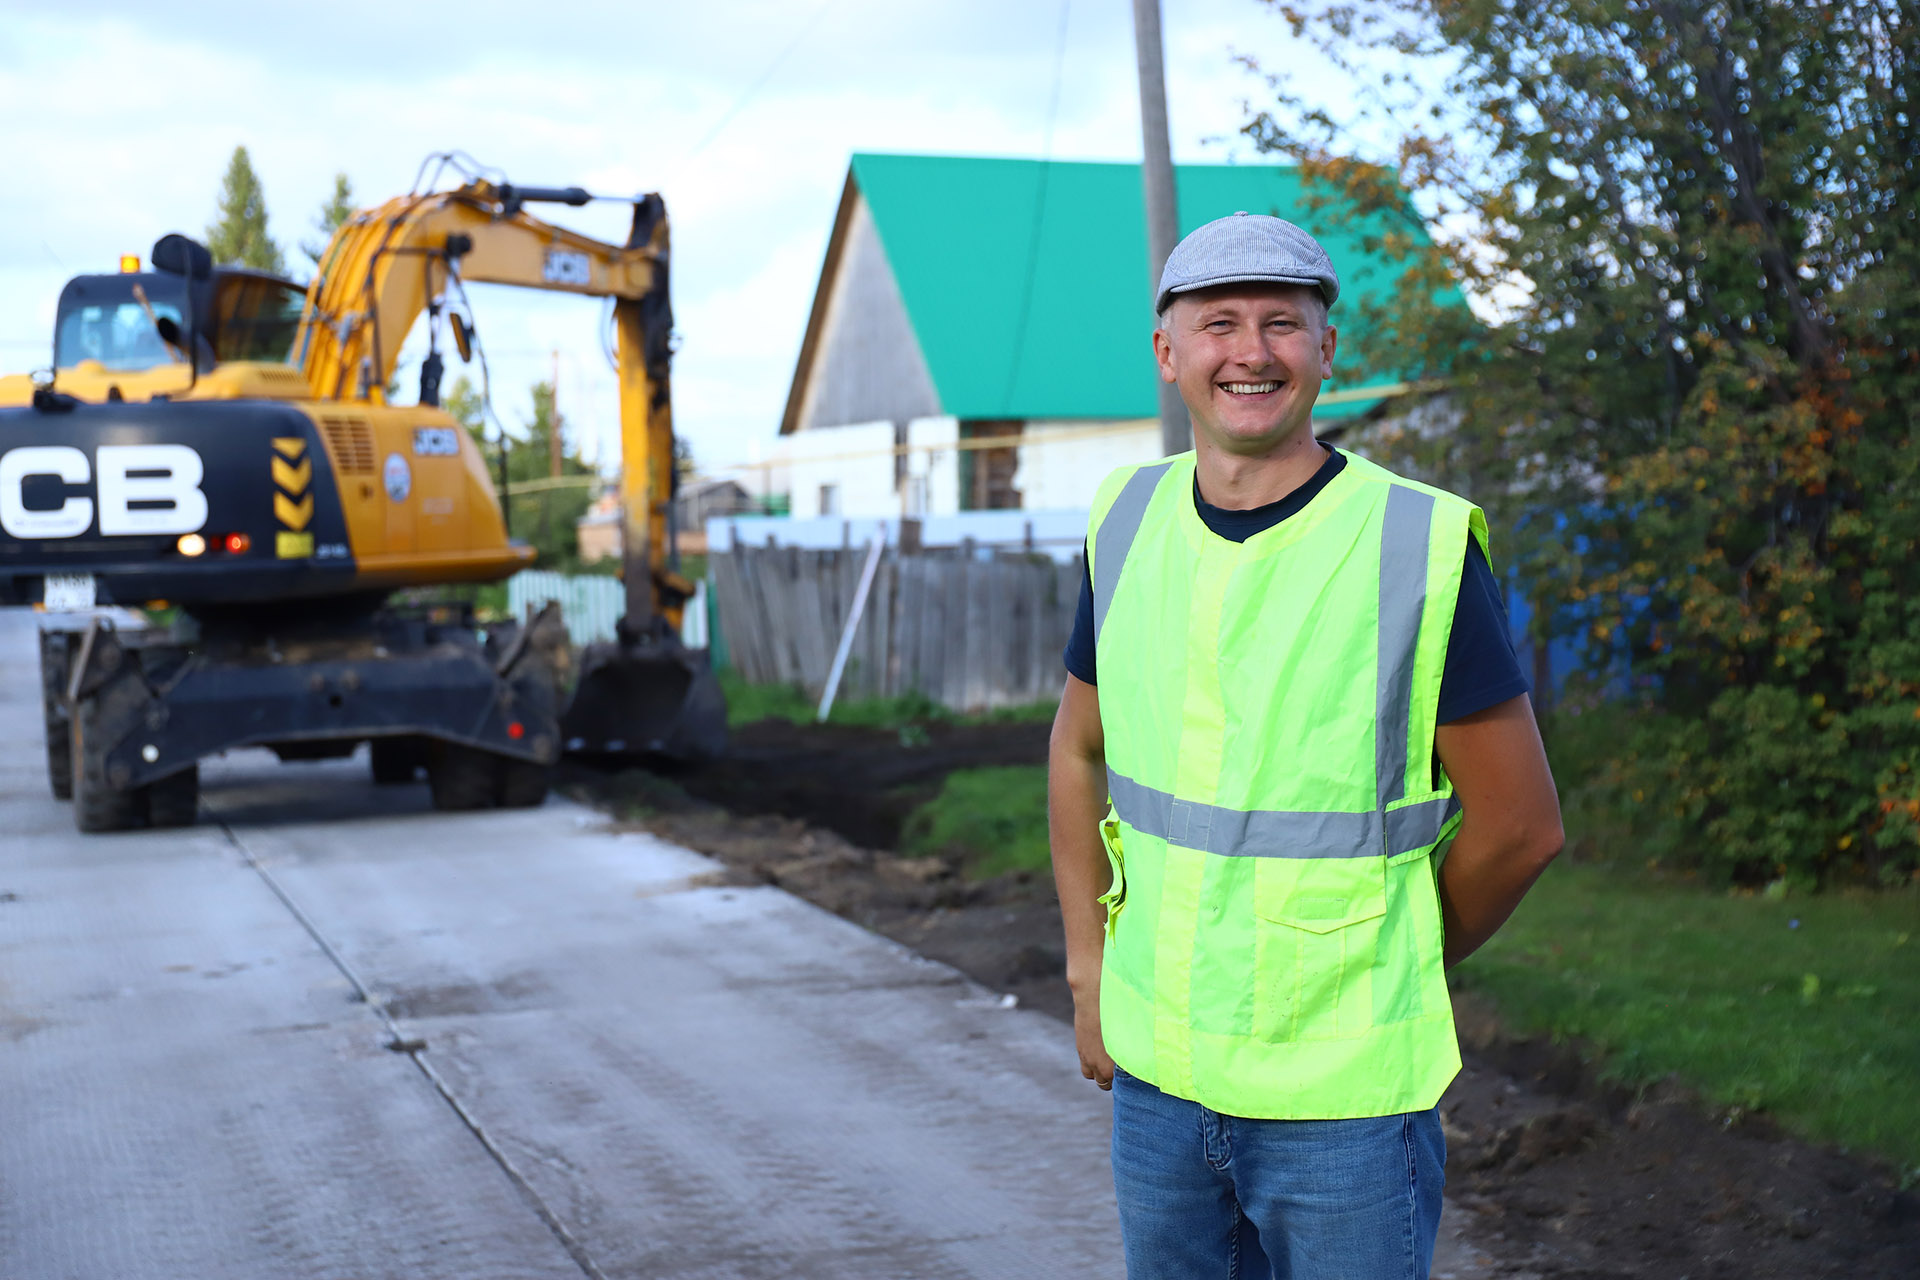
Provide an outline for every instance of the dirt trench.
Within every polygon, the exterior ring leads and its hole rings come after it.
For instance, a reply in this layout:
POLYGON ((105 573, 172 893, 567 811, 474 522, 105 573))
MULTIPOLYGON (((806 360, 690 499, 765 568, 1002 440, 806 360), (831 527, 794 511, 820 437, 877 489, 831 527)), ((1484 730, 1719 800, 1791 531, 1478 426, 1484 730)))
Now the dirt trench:
MULTIPOLYGON (((1469 993, 1455 993, 1465 1066, 1441 1103, 1447 1136, 1450 1213, 1468 1215, 1463 1237, 1489 1258, 1490 1274, 1546 1280, 1806 1280, 1813 1277, 1900 1280, 1920 1278, 1920 1195, 1899 1189, 1889 1169, 1870 1160, 1788 1138, 1764 1117, 1715 1110, 1675 1083, 1633 1092, 1605 1082, 1583 1048, 1510 1035, 1489 1006, 1469 993)), ((1054 1017, 1071 1020, 1057 905, 1049 877, 1025 873, 975 880, 956 859, 896 857, 902 823, 952 769, 1045 761, 1046 725, 914 726, 905 731, 763 723, 738 731, 730 760, 701 771, 672 773, 571 771, 564 784, 574 794, 660 835, 723 860, 742 883, 773 883, 943 962, 1054 1017)))

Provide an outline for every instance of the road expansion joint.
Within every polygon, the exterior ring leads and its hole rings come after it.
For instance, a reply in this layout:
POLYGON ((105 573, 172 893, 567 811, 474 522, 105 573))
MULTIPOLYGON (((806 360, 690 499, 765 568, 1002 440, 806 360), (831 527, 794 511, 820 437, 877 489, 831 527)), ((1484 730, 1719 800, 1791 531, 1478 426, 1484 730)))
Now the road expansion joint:
POLYGON ((593 1280, 607 1279, 584 1246, 552 1209, 500 1144, 425 1055, 429 1045, 424 1038, 409 1034, 290 892, 230 825, 222 821, 218 826, 225 837, 351 986, 358 1000, 366 1004, 383 1025, 389 1037, 383 1046, 392 1052, 405 1054, 485 1151, 584 1275, 593 1280))

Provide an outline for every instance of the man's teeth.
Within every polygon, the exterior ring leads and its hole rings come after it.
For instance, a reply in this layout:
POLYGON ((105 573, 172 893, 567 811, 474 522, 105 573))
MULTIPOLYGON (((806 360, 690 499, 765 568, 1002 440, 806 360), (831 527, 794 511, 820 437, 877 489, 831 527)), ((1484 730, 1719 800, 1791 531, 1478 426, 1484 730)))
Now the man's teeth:
POLYGON ((1221 384, 1225 390, 1232 394, 1247 395, 1263 394, 1279 389, 1280 383, 1276 381, 1253 383, 1231 383, 1221 384))

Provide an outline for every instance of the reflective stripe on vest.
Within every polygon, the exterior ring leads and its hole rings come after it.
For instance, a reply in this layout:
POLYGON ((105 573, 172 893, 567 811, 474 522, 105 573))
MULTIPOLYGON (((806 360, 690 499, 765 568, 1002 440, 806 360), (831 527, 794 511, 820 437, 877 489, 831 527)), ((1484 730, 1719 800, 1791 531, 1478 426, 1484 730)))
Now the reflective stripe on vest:
POLYGON ((1406 793, 1406 750, 1410 732, 1414 658, 1425 601, 1434 496, 1397 484, 1388 491, 1383 520, 1380 550, 1376 712, 1376 770, 1381 810, 1406 793))
POLYGON ((1457 798, 1447 797, 1380 812, 1339 812, 1240 810, 1180 800, 1169 793, 1141 785, 1109 768, 1110 797, 1117 816, 1134 829, 1173 845, 1228 857, 1349 858, 1392 856, 1423 848, 1439 840, 1446 824, 1459 809, 1457 798))
POLYGON ((1137 534, 1149 503, 1160 480, 1171 465, 1170 461, 1139 468, 1128 480, 1097 531, 1093 561, 1094 624, 1096 641, 1105 621, 1127 554, 1137 534))

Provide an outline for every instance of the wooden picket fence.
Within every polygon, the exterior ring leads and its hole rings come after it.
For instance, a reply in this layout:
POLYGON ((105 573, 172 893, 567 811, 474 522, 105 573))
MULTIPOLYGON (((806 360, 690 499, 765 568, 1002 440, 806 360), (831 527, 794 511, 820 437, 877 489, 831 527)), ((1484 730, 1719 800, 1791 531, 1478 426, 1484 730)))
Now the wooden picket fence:
MULTIPOLYGON (((1061 654, 1071 629, 1084 571, 1078 559, 1064 565, 1040 555, 999 552, 985 558, 969 550, 900 552, 890 546, 881 556, 837 697, 897 696, 917 692, 955 711, 976 711, 1057 697, 1063 677, 1061 654)), ((819 550, 744 547, 710 557, 709 572, 728 661, 748 682, 795 684, 817 698, 823 688, 868 555, 866 549, 819 550)))

